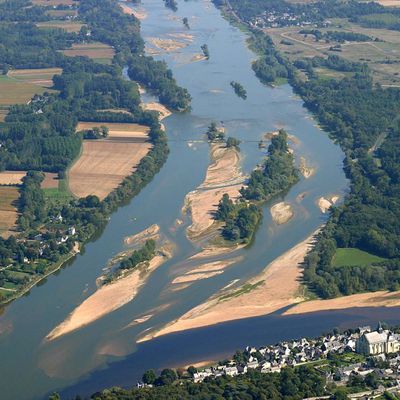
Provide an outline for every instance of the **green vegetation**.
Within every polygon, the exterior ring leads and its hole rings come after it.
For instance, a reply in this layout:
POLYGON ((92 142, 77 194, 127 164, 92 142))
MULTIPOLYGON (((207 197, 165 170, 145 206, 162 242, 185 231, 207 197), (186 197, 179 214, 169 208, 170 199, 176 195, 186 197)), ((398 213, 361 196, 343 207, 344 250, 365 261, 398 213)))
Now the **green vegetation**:
POLYGON ((324 40, 329 42, 331 40, 336 41, 340 43, 344 43, 346 41, 352 41, 365 42, 374 40, 370 36, 359 33, 353 32, 333 31, 329 31, 324 33, 319 30, 315 29, 303 29, 298 32, 304 35, 313 35, 317 41, 324 40))
POLYGON ((271 142, 268 148, 268 155, 261 169, 256 169, 251 175, 247 187, 241 190, 242 197, 247 200, 265 201, 281 193, 286 191, 299 180, 299 174, 298 170, 294 165, 294 157, 289 151, 287 143, 287 134, 284 130, 280 130, 278 135, 272 137, 271 142))
POLYGON ((188 29, 190 29, 189 21, 187 17, 184 17, 182 21, 184 26, 188 29))
POLYGON ((178 10, 178 5, 176 1, 177 0, 164 0, 165 6, 175 12, 178 10))
POLYGON ((130 256, 125 258, 121 260, 119 267, 107 275, 103 282, 106 284, 111 282, 116 279, 126 270, 130 270, 136 268, 138 265, 151 260, 155 256, 156 244, 155 240, 147 240, 142 248, 133 252, 130 256))
POLYGON ((203 44, 201 47, 201 49, 205 58, 208 60, 210 58, 210 54, 209 49, 207 44, 203 44))
POLYGON ((358 266, 367 266, 385 261, 385 259, 371 254, 361 250, 353 248, 337 248, 334 256, 332 260, 333 267, 358 266))
POLYGON ((224 132, 223 130, 218 128, 216 123, 214 122, 212 122, 208 128, 206 133, 207 135, 208 140, 212 142, 217 141, 223 141, 225 136, 224 132))
POLYGON ((292 400, 316 396, 325 395, 325 379, 316 369, 309 366, 302 366, 298 368, 285 368, 280 374, 263 374, 255 370, 251 370, 246 374, 233 377, 223 376, 196 384, 185 378, 191 377, 189 373, 179 379, 175 371, 168 369, 163 370, 159 377, 148 371, 144 377, 147 382, 151 381, 155 388, 148 387, 141 389, 124 389, 118 388, 108 389, 91 397, 94 400, 137 400, 156 399, 160 400, 173 399, 191 399, 195 400, 206 399, 262 399, 273 398, 279 400, 292 400))
POLYGON ((247 99, 247 92, 243 86, 238 82, 234 81, 231 81, 230 84, 234 90, 236 95, 244 100, 247 99))

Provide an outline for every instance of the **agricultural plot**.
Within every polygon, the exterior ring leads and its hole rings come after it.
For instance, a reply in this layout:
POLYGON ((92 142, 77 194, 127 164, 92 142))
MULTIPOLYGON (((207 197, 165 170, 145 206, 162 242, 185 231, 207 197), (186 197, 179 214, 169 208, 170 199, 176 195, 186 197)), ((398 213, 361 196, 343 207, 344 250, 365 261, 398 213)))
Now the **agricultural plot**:
POLYGON ((79 32, 81 28, 84 24, 81 23, 76 21, 53 20, 53 21, 40 22, 36 24, 37 27, 45 29, 53 29, 57 28, 65 30, 66 32, 77 33, 79 32))
POLYGON ((0 172, 0 185, 17 185, 22 183, 22 178, 26 175, 26 171, 2 171, 4 172, 0 172))
POLYGON ((376 263, 380 262, 385 261, 385 259, 371 254, 361 250, 353 248, 338 248, 335 255, 333 259, 333 264, 335 267, 354 266, 367 266, 376 263))
POLYGON ((19 196, 19 192, 17 187, 13 186, 0 186, 0 235, 5 238, 9 236, 15 228, 18 215, 17 212, 17 204, 19 196))
POLYGON ((36 94, 40 94, 45 93, 46 89, 37 85, 26 82, 7 76, 0 76, 0 107, 4 110, 4 106, 9 106, 15 104, 25 104, 36 94))
POLYGON ((90 58, 98 62, 102 63, 109 64, 114 56, 115 52, 111 46, 98 42, 93 43, 79 44, 73 44, 70 49, 63 50, 64 55, 73 57, 76 56, 85 56, 90 58))
POLYGON ((13 70, 9 71, 8 76, 19 81, 36 85, 48 88, 53 86, 53 80, 54 75, 58 75, 62 73, 62 68, 45 68, 43 69, 21 69, 13 70))
POLYGON ((79 123, 76 130, 90 129, 96 126, 106 125, 109 129, 109 135, 107 139, 95 140, 87 140, 83 142, 82 151, 79 158, 70 169, 68 176, 69 190, 77 197, 85 197, 92 194, 104 199, 113 189, 117 188, 124 178, 132 174, 140 161, 148 152, 152 145, 147 141, 149 128, 138 124, 84 123, 79 123))
MULTIPOLYGON (((385 29, 380 29, 364 28, 345 19, 331 19, 332 25, 328 28, 318 28, 323 34, 328 31, 351 32, 369 36, 374 40, 366 42, 349 42, 341 43, 340 51, 336 52, 329 49, 340 43, 333 41, 326 43, 325 40, 317 41, 313 35, 306 35, 298 33, 302 28, 297 27, 275 28, 265 29, 266 33, 270 35, 275 44, 281 52, 285 54, 291 61, 302 58, 306 58, 318 56, 323 57, 327 57, 335 54, 350 61, 361 62, 366 62, 369 66, 373 73, 374 80, 380 83, 384 86, 400 86, 400 77, 399 73, 400 57, 400 36, 396 31, 385 29)), ((321 69, 319 73, 327 78, 336 77, 341 77, 341 74, 336 74, 332 71, 321 69)))

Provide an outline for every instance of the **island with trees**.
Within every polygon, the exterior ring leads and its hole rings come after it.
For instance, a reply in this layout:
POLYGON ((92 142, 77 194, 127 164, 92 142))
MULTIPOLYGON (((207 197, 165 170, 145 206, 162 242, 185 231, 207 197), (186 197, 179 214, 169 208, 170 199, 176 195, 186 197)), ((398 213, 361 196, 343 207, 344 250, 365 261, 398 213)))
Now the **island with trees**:
POLYGON ((240 83, 235 81, 231 81, 230 84, 234 90, 234 91, 236 95, 244 100, 248 99, 247 98, 247 92, 245 88, 240 83))

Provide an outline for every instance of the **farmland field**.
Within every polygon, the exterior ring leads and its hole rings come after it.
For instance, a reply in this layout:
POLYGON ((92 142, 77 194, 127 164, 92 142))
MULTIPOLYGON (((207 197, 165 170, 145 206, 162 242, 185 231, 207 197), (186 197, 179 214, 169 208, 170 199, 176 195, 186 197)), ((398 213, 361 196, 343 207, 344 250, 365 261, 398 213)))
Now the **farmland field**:
MULTIPOLYGON (((385 29, 364 28, 345 19, 331 19, 332 25, 328 28, 318 28, 323 33, 329 30, 344 32, 351 32, 363 34, 379 41, 361 42, 351 42, 341 43, 341 52, 334 52, 329 50, 330 47, 339 43, 332 41, 328 43, 324 41, 316 41, 313 35, 305 35, 298 33, 302 28, 297 27, 271 28, 264 30, 271 37, 278 49, 292 61, 301 58, 320 56, 325 58, 330 55, 337 55, 350 61, 361 62, 366 62, 372 71, 374 80, 380 83, 384 86, 396 86, 400 85, 399 67, 400 61, 400 35, 396 31, 385 29)), ((334 77, 332 71, 324 70, 319 73, 326 73, 325 78, 334 77)))
POLYGON ((79 122, 76 129, 78 133, 78 131, 86 130, 91 129, 95 127, 106 126, 109 130, 109 137, 112 138, 137 138, 146 140, 148 137, 149 128, 143 125, 132 123, 107 123, 85 122, 79 122))
POLYGON ((9 71, 8 76, 22 82, 38 85, 44 87, 50 87, 54 85, 52 80, 54 75, 63 73, 61 68, 45 68, 43 69, 21 69, 13 70, 9 71))
POLYGON ((8 106, 14 104, 25 104, 36 94, 40 94, 45 93, 46 89, 37 85, 26 82, 21 81, 7 76, 0 76, 0 106, 8 106))
POLYGON ((15 228, 17 217, 17 211, 16 204, 18 200, 19 194, 18 188, 14 186, 0 186, 0 235, 3 237, 8 237, 11 233, 11 231, 15 228))
POLYGON ((73 44, 71 49, 62 50, 66 56, 86 56, 96 61, 103 63, 110 63, 115 54, 114 49, 108 45, 103 43, 95 42, 96 43, 77 44, 73 44))
POLYGON ((370 265, 373 263, 384 261, 385 259, 371 254, 358 249, 352 248, 338 248, 335 255, 333 259, 333 265, 337 267, 350 266, 365 266, 370 265))
POLYGON ((21 183, 22 179, 26 174, 26 172, 24 171, 2 171, 4 172, 0 172, 0 185, 17 185, 21 183))
POLYGON ((83 25, 82 23, 73 21, 54 20, 52 21, 40 22, 36 24, 37 27, 42 28, 51 28, 49 29, 59 28, 64 30, 68 32, 73 32, 78 33, 83 25))
POLYGON ((137 124, 119 123, 114 123, 78 122, 77 131, 104 125, 109 128, 109 135, 107 139, 95 140, 87 140, 83 142, 82 152, 80 157, 70 169, 68 181, 70 190, 76 197, 84 197, 91 194, 97 195, 100 199, 104 199, 111 191, 117 187, 125 177, 131 175, 137 165, 143 157, 147 154, 151 147, 151 144, 147 142, 149 128, 145 126, 137 124))

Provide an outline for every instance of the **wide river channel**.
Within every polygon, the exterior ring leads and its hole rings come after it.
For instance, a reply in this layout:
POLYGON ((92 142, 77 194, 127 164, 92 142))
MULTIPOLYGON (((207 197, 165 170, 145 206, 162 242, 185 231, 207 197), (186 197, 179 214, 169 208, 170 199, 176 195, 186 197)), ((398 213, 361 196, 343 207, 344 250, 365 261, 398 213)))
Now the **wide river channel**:
POLYGON ((389 322, 400 322, 398 310, 370 309, 324 312, 305 315, 283 316, 279 313, 170 335, 139 344, 135 341, 144 331, 164 325, 204 301, 221 288, 234 281, 241 282, 258 273, 274 259, 304 239, 327 219, 315 204, 319 197, 337 194, 343 198, 349 185, 342 170, 343 153, 316 124, 288 84, 273 89, 262 85, 251 70, 251 63, 255 56, 246 46, 246 35, 223 19, 218 10, 207 0, 180 1, 177 13, 165 8, 163 0, 143 0, 141 8, 147 16, 142 22, 142 33, 150 50, 154 39, 171 39, 186 43, 186 47, 156 54, 156 59, 164 59, 172 70, 179 84, 188 89, 193 99, 191 113, 172 115, 164 120, 171 150, 168 161, 150 184, 128 204, 113 214, 107 226, 98 239, 86 245, 85 250, 59 272, 25 296, 6 307, 0 319, 0 398, 7 400, 24 400, 41 399, 54 390, 60 391, 67 400, 77 393, 85 395, 111 385, 134 385, 146 369, 185 365, 196 361, 222 358, 247 345, 258 346, 301 335, 317 335, 336 326, 345 327, 385 320, 389 322), (198 281, 185 290, 171 291, 171 281, 184 266, 184 260, 199 251, 186 237, 185 230, 191 220, 182 216, 181 210, 185 196, 203 181, 209 161, 209 146, 204 139, 204 133, 211 121, 223 121, 228 134, 241 140, 242 169, 248 174, 261 160, 266 151, 258 148, 258 142, 266 133, 282 127, 298 139, 292 145, 297 158, 303 156, 317 171, 310 179, 303 179, 284 196, 294 206, 295 216, 288 224, 276 226, 268 212, 272 202, 264 205, 264 217, 253 243, 249 248, 240 250, 245 259, 215 277, 198 281), (50 342, 45 340, 46 335, 67 317, 72 310, 96 290, 96 280, 111 257, 124 249, 123 239, 156 223, 160 225, 162 233, 177 247, 173 258, 154 272, 134 300, 116 311, 81 329, 50 342), (239 81, 247 90, 247 101, 237 97, 230 86, 231 80, 239 81), (211 60, 193 62, 192 58, 201 52, 200 46, 207 43, 211 60), (155 315, 144 323, 130 324, 134 319, 147 314, 155 315), (187 30, 182 23, 182 17, 188 17, 191 30, 187 30), (183 219, 183 225, 176 227, 176 219, 183 219), (305 197, 298 202, 298 195, 304 193, 305 197))

